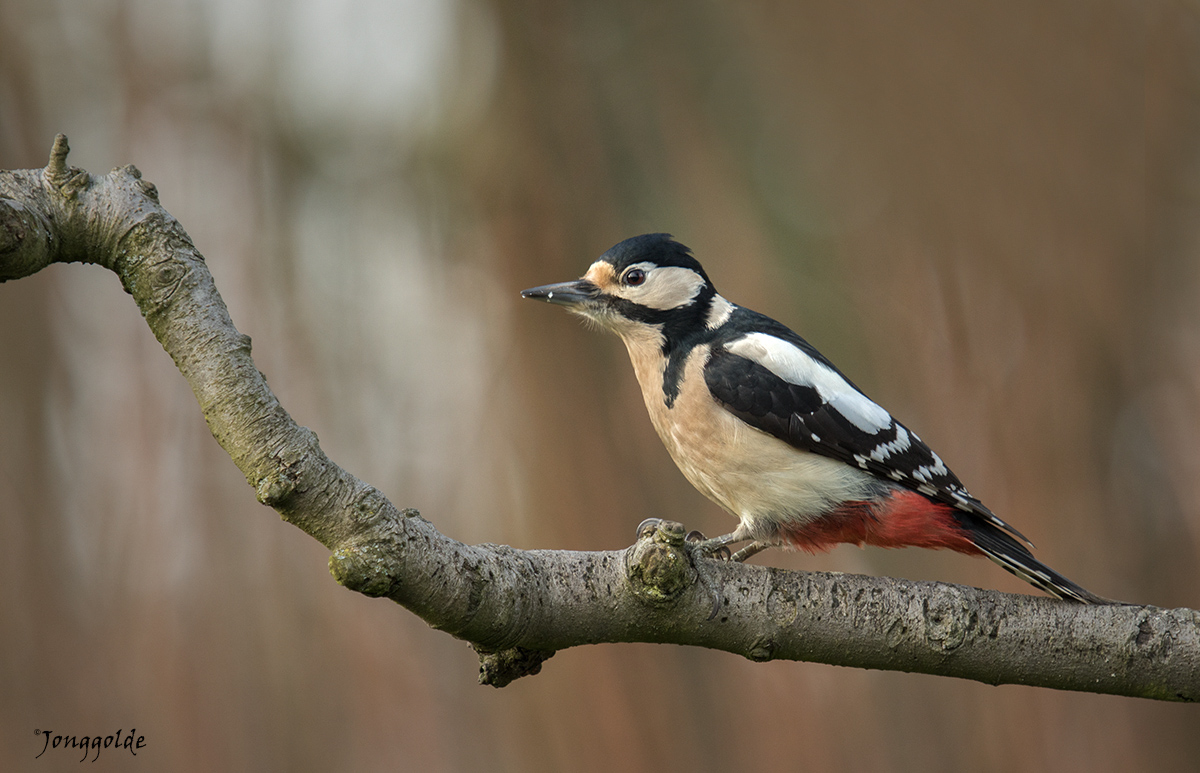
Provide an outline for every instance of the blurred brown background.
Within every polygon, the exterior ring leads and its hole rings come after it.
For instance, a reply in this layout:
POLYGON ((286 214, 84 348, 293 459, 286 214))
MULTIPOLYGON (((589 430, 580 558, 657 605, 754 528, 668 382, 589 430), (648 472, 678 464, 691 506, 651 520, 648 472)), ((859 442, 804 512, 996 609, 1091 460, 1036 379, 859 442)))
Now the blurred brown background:
MULTIPOLYGON (((938 450, 976 494, 1038 543, 1041 558, 1097 593, 1161 606, 1200 606, 1200 43, 1194 3, 1045 0, 791 3, 486 1, 5 0, 0 6, 0 168, 42 167, 56 131, 70 135, 73 163, 95 172, 135 162, 205 254, 240 329, 254 337, 256 361, 296 420, 316 430, 331 457, 456 538, 533 548, 614 549, 628 545, 641 518, 657 514, 718 534, 733 521, 687 486, 652 433, 622 346, 553 309, 519 300, 520 288, 573 277, 620 238, 667 230, 694 249, 725 296, 790 323, 938 450)), ((1200 708, 796 663, 753 664, 718 652, 632 644, 560 652, 540 674, 499 691, 477 686, 474 654, 394 605, 344 591, 327 576, 325 550, 262 506, 207 432, 190 392, 110 273, 74 264, 0 286, 0 768, 50 770, 77 764, 71 753, 35 761, 38 728, 87 735, 136 727, 149 744, 135 763, 146 770, 794 770, 857 771, 1192 770, 1200 756, 1200 708)), ((818 558, 770 552, 755 560, 778 565, 937 579, 1024 592, 1028 588, 990 563, 953 554, 842 548, 818 558)), ((109 751, 95 769, 132 765, 109 751)))

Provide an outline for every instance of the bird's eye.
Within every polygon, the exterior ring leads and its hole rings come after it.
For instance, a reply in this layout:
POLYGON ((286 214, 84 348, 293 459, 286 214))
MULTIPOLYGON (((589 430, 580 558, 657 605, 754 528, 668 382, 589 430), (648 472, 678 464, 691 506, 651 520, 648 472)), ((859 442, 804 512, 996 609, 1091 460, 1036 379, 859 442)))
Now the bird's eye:
POLYGON ((635 268, 628 271, 624 276, 624 283, 628 286, 637 286, 642 284, 645 281, 646 275, 644 270, 635 268))

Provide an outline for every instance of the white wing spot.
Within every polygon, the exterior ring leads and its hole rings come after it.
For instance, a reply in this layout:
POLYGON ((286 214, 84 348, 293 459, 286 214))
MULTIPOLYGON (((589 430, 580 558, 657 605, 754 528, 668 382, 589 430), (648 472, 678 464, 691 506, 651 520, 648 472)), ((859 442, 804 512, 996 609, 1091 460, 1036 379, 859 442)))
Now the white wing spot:
POLYGON ((893 454, 902 452, 910 447, 910 440, 909 435, 903 426, 896 424, 896 439, 890 442, 881 444, 871 452, 870 457, 875 460, 881 462, 893 454))
POLYGON ((919 480, 925 481, 929 481, 938 476, 944 476, 948 474, 948 470, 940 458, 935 454, 931 452, 933 458, 935 463, 931 465, 923 465, 914 470, 913 476, 919 480))
POLYGON ((917 487, 917 490, 921 493, 931 496, 936 494, 936 489, 932 486, 928 484, 922 484, 917 487))

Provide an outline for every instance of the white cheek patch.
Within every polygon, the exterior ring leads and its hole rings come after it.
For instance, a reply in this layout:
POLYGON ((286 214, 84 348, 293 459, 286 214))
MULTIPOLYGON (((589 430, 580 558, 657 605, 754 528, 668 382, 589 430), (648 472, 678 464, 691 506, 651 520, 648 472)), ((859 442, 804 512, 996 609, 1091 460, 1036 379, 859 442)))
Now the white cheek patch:
POLYGON ((891 427, 892 419, 889 413, 856 390, 837 373, 788 342, 763 333, 749 333, 724 347, 732 353, 758 363, 782 379, 795 385, 815 388, 822 399, 863 432, 875 434, 891 427))
POLYGON ((647 262, 635 264, 629 268, 639 268, 645 271, 646 278, 643 284, 636 286, 620 286, 612 290, 613 294, 654 310, 666 310, 686 306, 693 302, 704 286, 704 279, 696 272, 687 268, 670 266, 658 268, 654 263, 647 262))

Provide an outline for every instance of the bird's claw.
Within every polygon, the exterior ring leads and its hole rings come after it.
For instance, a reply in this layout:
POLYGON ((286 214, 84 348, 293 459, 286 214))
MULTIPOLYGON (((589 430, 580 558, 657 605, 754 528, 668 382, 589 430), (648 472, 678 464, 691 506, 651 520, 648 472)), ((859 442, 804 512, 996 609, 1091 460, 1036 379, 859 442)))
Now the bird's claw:
POLYGON ((663 519, 651 517, 643 520, 637 527, 635 531, 636 539, 642 539, 650 536, 663 521, 663 519))
POLYGON ((722 605, 723 599, 720 589, 709 568, 705 561, 697 561, 703 558, 715 558, 719 560, 727 560, 731 554, 725 545, 715 546, 708 541, 703 534, 697 530, 693 530, 685 536, 685 543, 694 568, 701 583, 709 593, 713 603, 712 608, 707 620, 713 620, 719 612, 722 605))
POLYGON ((685 542, 696 546, 700 555, 717 560, 729 560, 732 554, 727 544, 716 545, 711 543, 707 545, 700 544, 708 541, 704 534, 698 530, 693 530, 685 536, 685 542))

